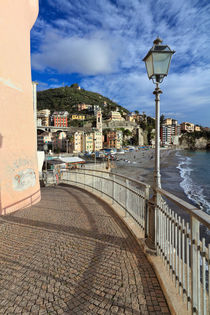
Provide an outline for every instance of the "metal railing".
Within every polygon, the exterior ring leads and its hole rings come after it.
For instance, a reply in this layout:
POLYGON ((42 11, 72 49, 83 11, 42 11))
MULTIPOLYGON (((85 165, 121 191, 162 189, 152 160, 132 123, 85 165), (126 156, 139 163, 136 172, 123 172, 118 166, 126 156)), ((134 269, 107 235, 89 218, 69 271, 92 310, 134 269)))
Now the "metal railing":
POLYGON ((157 254, 161 256, 166 267, 174 283, 183 299, 187 304, 187 308, 191 310, 193 314, 209 314, 210 312, 210 252, 210 216, 207 214, 168 192, 162 189, 157 189, 157 202, 155 210, 155 229, 157 254), (176 212, 182 210, 185 218, 180 215, 178 216, 176 212), (172 212, 173 205, 175 209, 172 212))
POLYGON ((210 236, 210 216, 186 202, 161 188, 154 191, 155 201, 150 199, 150 186, 130 178, 106 171, 85 169, 76 169, 74 170, 65 170, 61 171, 60 182, 79 186, 84 188, 88 187, 94 191, 101 193, 101 196, 108 196, 113 202, 118 204, 125 210, 125 214, 129 214, 138 224, 145 237, 148 237, 150 220, 149 215, 154 217, 154 229, 155 245, 157 253, 162 259, 175 286, 192 314, 210 314, 210 246, 209 242, 210 236))
POLYGON ((114 202, 120 205, 125 211, 125 213, 131 215, 133 218, 139 225, 144 232, 145 228, 145 224, 146 220, 145 215, 146 203, 149 198, 149 185, 143 183, 123 176, 106 171, 99 170, 81 169, 72 170, 62 171, 61 178, 61 183, 71 184, 75 184, 80 185, 85 188, 85 187, 89 187, 93 190, 97 191, 110 198, 114 204, 114 202))

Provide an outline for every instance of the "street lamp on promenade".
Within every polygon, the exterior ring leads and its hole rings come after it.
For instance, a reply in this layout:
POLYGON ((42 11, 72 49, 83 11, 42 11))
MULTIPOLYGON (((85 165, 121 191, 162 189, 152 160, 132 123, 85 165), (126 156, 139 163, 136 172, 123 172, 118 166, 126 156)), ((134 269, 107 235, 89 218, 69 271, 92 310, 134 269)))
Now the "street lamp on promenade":
MULTIPOLYGON (((157 202, 157 197, 156 188, 161 188, 160 169, 160 95, 162 92, 159 87, 159 85, 168 74, 171 58, 175 51, 172 51, 168 45, 162 45, 162 41, 159 37, 153 41, 153 47, 149 50, 147 54, 143 60, 145 63, 148 76, 152 80, 156 87, 153 93, 155 96, 156 111, 155 128, 155 157, 154 180, 154 188, 153 203, 157 202)), ((148 224, 149 228, 148 235, 148 246, 155 249, 155 217, 154 212, 155 208, 154 203, 153 207, 149 207, 149 220, 148 224)))
POLYGON ((94 158, 94 162, 96 166, 96 138, 94 137, 93 141, 94 139, 94 151, 95 153, 94 158))
POLYGON ((47 157, 48 145, 46 142, 43 147, 45 155, 45 172, 47 172, 47 157))
POLYGON ((169 68, 172 56, 175 52, 170 49, 168 45, 161 45, 162 41, 159 37, 153 42, 153 46, 146 55, 143 60, 145 63, 149 79, 152 79, 153 83, 157 85, 153 93, 156 97, 155 96, 156 110, 156 120, 155 129, 156 133, 155 142, 155 160, 154 181, 156 187, 160 188, 161 184, 160 179, 160 95, 162 92, 159 87, 159 84, 163 82, 164 77, 168 75, 169 68))

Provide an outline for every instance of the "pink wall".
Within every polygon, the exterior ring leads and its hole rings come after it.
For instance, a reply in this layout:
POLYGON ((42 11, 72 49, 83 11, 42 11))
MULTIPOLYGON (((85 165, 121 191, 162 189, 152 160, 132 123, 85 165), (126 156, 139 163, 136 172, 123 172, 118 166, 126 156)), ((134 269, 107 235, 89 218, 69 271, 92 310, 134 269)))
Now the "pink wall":
POLYGON ((30 49, 30 31, 38 15, 38 0, 8 0, 4 1, 0 1, 0 83, 0 214, 6 214, 40 201, 40 191, 36 149, 36 134, 33 115, 33 100, 31 76, 30 49))

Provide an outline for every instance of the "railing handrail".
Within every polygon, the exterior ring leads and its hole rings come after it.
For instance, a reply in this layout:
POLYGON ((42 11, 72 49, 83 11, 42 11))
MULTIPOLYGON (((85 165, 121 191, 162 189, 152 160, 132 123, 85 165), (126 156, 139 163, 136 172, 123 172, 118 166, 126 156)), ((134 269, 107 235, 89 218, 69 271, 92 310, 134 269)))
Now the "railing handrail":
POLYGON ((88 171, 104 173, 117 176, 126 180, 126 179, 137 184, 146 188, 150 188, 151 187, 150 185, 137 180, 123 175, 120 175, 120 174, 108 171, 92 169, 82 168, 78 168, 80 169, 76 169, 72 170, 68 169, 65 171, 88 171))
POLYGON ((156 191, 167 198, 172 201, 177 205, 184 209, 186 212, 194 217, 210 229, 210 216, 200 209, 192 205, 169 192, 163 189, 157 188, 156 191))

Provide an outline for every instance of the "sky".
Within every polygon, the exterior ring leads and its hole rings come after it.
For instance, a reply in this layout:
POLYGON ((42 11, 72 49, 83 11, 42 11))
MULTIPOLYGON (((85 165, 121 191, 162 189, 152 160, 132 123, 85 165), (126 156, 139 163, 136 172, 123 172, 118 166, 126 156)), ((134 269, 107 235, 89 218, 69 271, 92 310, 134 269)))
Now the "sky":
POLYGON ((38 81, 38 91, 77 83, 86 90, 97 92, 111 99, 131 111, 145 112, 149 116, 155 117, 154 84, 148 79, 144 62, 142 60, 152 46, 154 40, 158 36, 163 40, 163 44, 169 45, 171 49, 176 51, 172 58, 169 73, 161 85, 160 113, 167 117, 177 119, 179 123, 185 121, 210 127, 210 0, 75 0, 39 0, 39 16, 31 32, 32 81, 38 81))

